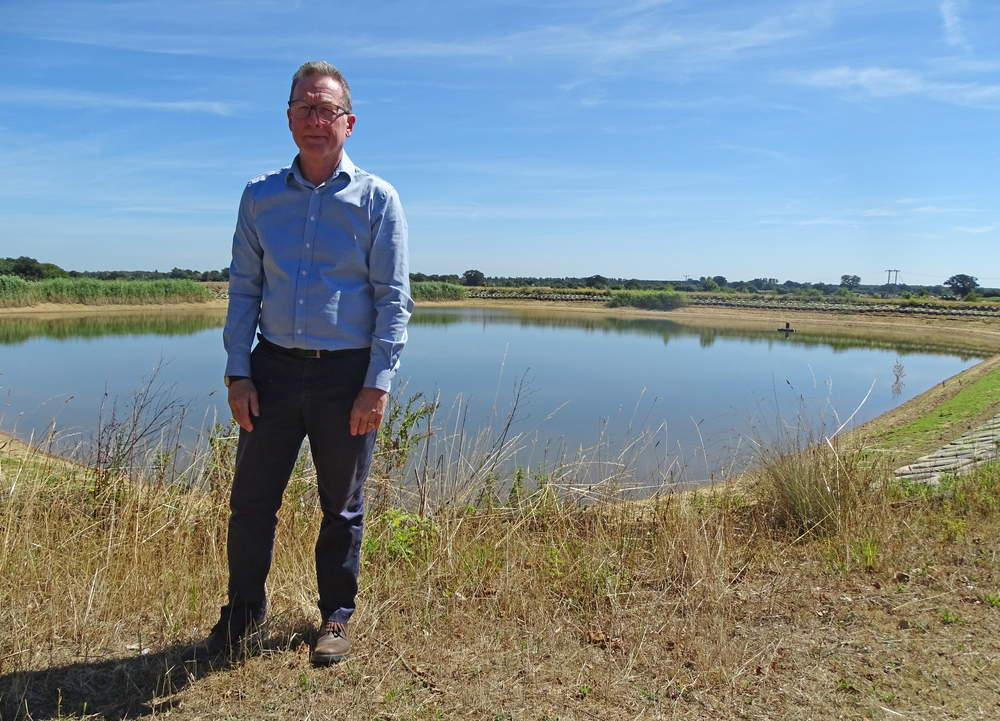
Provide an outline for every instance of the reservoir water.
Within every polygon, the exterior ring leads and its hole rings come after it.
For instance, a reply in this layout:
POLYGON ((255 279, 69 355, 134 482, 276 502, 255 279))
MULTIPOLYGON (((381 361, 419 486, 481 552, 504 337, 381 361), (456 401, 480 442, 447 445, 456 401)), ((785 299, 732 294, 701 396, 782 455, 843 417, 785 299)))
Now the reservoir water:
MULTIPOLYGON (((622 318, 575 311, 418 307, 412 319, 399 377, 404 398, 419 392, 440 402, 435 425, 441 435, 463 432, 472 436, 488 425, 501 430, 516 401, 516 412, 507 435, 518 438, 508 462, 530 467, 601 445, 600 456, 611 457, 628 448, 638 473, 691 481, 710 478, 758 441, 773 439, 780 427, 822 424, 829 434, 850 418, 849 428, 891 409, 978 361, 983 355, 911 339, 884 339, 804 330, 794 334, 736 328, 699 328, 658 318, 622 318)), ((129 396, 149 383, 188 405, 183 436, 191 444, 214 422, 229 419, 221 377, 225 361, 221 335, 221 312, 172 316, 161 313, 48 319, 0 318, 0 430, 28 440, 55 432, 53 448, 64 453, 92 439, 115 401, 124 409, 129 396)))

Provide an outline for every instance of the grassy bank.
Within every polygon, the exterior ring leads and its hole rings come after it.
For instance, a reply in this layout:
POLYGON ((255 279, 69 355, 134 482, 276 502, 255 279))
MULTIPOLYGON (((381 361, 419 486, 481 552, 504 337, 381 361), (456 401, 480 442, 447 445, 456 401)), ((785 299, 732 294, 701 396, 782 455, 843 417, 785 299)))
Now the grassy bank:
POLYGON ((847 437, 856 443, 862 443, 889 453, 897 466, 901 466, 942 447, 968 431, 985 423, 1000 413, 1000 355, 985 360, 955 376, 945 380, 904 404, 849 432, 847 437))
POLYGON ((43 303, 78 305, 140 305, 169 304, 185 302, 204 302, 212 297, 204 285, 190 280, 170 279, 147 281, 127 281, 123 280, 103 281, 88 279, 57 278, 33 282, 25 281, 14 276, 0 276, 0 308, 26 307, 43 303))
MULTIPOLYGON (((502 429, 473 443, 440 430, 427 438, 433 408, 416 399, 391 415, 380 442, 369 493, 354 657, 330 669, 309 666, 306 647, 315 620, 312 546, 319 522, 313 473, 306 458, 297 466, 279 518, 275 563, 270 577, 271 641, 230 665, 185 671, 177 658, 181 647, 205 634, 225 596, 225 518, 234 439, 231 429, 217 428, 209 452, 190 468, 166 471, 163 447, 124 463, 98 453, 90 457, 90 470, 37 454, 0 451, 0 609, 0 712, 4 719, 166 715, 176 718, 481 718, 492 719, 621 718, 871 718, 884 715, 971 717, 996 704, 1000 659, 999 468, 994 465, 936 491, 894 484, 883 456, 845 445, 800 447, 790 441, 762 451, 758 468, 739 485, 682 495, 665 493, 643 505, 619 500, 615 471, 595 476, 593 458, 572 459, 498 478, 494 471, 511 448, 502 429)), ((110 437, 106 449, 130 448, 127 434, 110 437)))
POLYGON ((1000 369, 995 369, 991 372, 972 380, 966 385, 960 386, 956 393, 939 405, 933 413, 916 419, 907 424, 887 431, 879 436, 879 442, 883 447, 911 450, 921 453, 939 446, 943 438, 958 435, 996 415, 997 407, 1000 402, 1000 369))

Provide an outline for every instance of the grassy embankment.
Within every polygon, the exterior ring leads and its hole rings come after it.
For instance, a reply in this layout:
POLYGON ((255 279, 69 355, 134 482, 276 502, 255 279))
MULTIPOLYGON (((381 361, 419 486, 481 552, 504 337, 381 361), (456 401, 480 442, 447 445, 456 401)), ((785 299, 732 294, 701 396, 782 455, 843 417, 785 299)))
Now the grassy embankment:
POLYGON ((144 305, 207 301, 212 297, 205 285, 190 280, 172 279, 140 281, 77 279, 60 278, 29 282, 14 276, 0 276, 0 308, 26 307, 43 303, 95 305, 144 305))
MULTIPOLYGON (((623 718, 871 718, 884 715, 971 717, 995 707, 1000 680, 1000 522, 1000 468, 995 464, 938 489, 895 484, 885 454, 872 454, 857 439, 799 447, 779 441, 761 452, 760 465, 740 483, 636 504, 617 501, 615 472, 595 478, 591 458, 565 459, 549 467, 498 479, 495 470, 511 448, 502 428, 473 442, 439 428, 429 447, 420 445, 431 410, 418 401, 394 414, 382 433, 370 491, 353 659, 327 670, 308 665, 306 642, 315 619, 312 546, 319 524, 312 473, 306 460, 297 465, 281 514, 271 581, 271 642, 220 668, 183 669, 176 652, 208 630, 225 595, 225 499, 231 476, 233 433, 219 428, 207 455, 175 479, 166 474, 168 450, 132 444, 128 422, 106 436, 89 469, 29 451, 0 448, 0 609, 0 714, 6 719, 170 714, 171 718, 483 718, 490 719, 623 718), (412 452, 419 461, 405 484, 402 461, 412 452), (580 503, 581 488, 600 495, 598 502, 580 503)), ((999 371, 968 387, 988 393, 999 371)))
MULTIPOLYGON (((673 291, 605 291, 590 289, 577 289, 569 291, 562 289, 540 288, 529 288, 511 289, 503 288, 487 290, 498 298, 541 300, 548 298, 558 298, 569 295, 605 303, 609 308, 632 307, 650 310, 671 310, 685 305, 688 301, 684 294, 673 291)), ((411 284, 411 294, 415 301, 453 301, 466 299, 471 289, 461 286, 438 282, 416 282, 411 284)), ((482 292, 487 289, 476 288, 474 292, 482 292)))
POLYGON ((941 447, 970 430, 987 422, 1000 412, 1000 355, 981 362, 958 375, 935 386, 906 404, 890 411, 854 430, 849 435, 863 440, 869 446, 889 451, 894 465, 902 466, 941 447))

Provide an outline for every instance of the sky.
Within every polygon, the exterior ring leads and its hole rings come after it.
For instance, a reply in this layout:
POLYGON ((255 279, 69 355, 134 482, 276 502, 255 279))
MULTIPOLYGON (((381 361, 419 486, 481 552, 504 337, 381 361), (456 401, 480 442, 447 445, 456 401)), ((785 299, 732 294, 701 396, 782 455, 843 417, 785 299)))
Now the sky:
POLYGON ((29 256, 73 270, 217 268, 227 267, 239 196, 250 177, 291 164, 296 151, 284 117, 291 75, 306 60, 326 60, 341 68, 352 88, 357 123, 346 149, 355 164, 388 180, 398 191, 409 223, 411 270, 434 275, 478 269, 488 276, 590 276, 655 279, 715 276, 837 283, 843 273, 881 284, 891 268, 901 284, 938 284, 957 272, 975 275, 983 286, 1000 287, 1000 133, 1000 4, 978 0, 724 0, 386 1, 378 3, 188 0, 127 2, 0 0, 0 257, 29 256))

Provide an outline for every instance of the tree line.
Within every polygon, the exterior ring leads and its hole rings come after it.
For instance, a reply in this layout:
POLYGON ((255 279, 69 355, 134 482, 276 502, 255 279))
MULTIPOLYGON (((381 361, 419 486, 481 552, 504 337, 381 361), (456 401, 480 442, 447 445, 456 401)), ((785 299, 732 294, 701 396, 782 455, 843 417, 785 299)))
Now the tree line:
POLYGON ((134 270, 130 271, 119 270, 105 271, 67 271, 52 263, 42 263, 33 258, 22 256, 18 258, 0 258, 0 276, 7 275, 16 276, 28 281, 38 281, 53 278, 88 278, 100 280, 143 280, 186 279, 201 282, 228 282, 230 273, 228 266, 219 270, 199 271, 174 267, 170 272, 134 270))
MULTIPOLYGON (((890 283, 864 285, 859 275, 843 274, 839 285, 821 283, 801 283, 790 280, 779 282, 777 278, 756 278, 746 281, 731 281, 721 275, 673 280, 648 280, 607 277, 597 274, 586 277, 521 277, 487 276, 475 268, 461 274, 430 275, 422 273, 410 273, 410 282, 440 282, 471 287, 493 287, 502 288, 543 287, 558 289, 590 288, 612 290, 674 290, 684 292, 731 292, 746 293, 773 292, 779 294, 813 295, 861 295, 885 297, 957 297, 968 300, 984 297, 1000 297, 1000 289, 981 288, 976 277, 966 274, 955 274, 937 285, 918 285, 890 283)), ((140 280, 185 279, 201 282, 228 282, 230 269, 199 271, 175 267, 168 272, 136 270, 88 271, 67 271, 52 263, 43 263, 33 258, 22 256, 17 258, 0 258, 0 276, 11 275, 30 281, 58 278, 89 278, 101 280, 140 280)))
POLYGON ((842 275, 840 284, 812 283, 761 277, 746 281, 732 281, 721 275, 673 280, 651 280, 612 278, 596 275, 585 277, 517 277, 487 276, 479 270, 472 269, 461 274, 432 275, 421 273, 410 273, 411 282, 441 282, 464 286, 505 288, 544 287, 559 289, 591 288, 613 290, 674 290, 684 292, 729 292, 748 293, 773 292, 780 295, 789 294, 813 296, 852 296, 863 295, 875 297, 957 297, 972 301, 979 297, 1000 297, 1000 289, 980 288, 977 278, 967 274, 955 274, 937 285, 918 285, 901 283, 863 284, 860 276, 851 274, 842 275))

